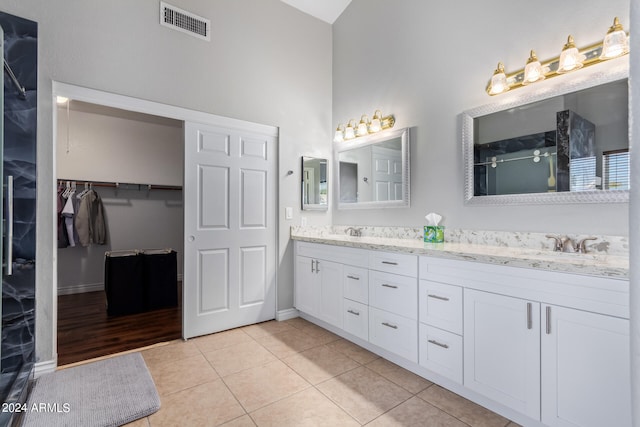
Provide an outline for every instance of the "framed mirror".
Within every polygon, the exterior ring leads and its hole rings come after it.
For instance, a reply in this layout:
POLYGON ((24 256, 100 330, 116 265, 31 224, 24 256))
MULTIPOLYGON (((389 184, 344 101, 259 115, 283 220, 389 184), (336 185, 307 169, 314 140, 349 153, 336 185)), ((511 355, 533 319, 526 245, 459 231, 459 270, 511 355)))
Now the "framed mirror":
POLYGON ((338 209, 357 209, 407 207, 410 203, 410 162, 409 158, 410 136, 409 128, 395 130, 388 130, 375 134, 335 144, 334 149, 336 159, 338 190, 338 209))
POLYGON ((302 157, 302 181, 301 185, 302 203, 302 210, 328 210, 328 186, 327 159, 308 157, 302 157))
POLYGON ((539 91, 533 91, 534 85, 502 95, 495 103, 464 112, 462 116, 462 144, 465 173, 464 197, 467 204, 492 204, 600 203, 627 202, 629 193, 628 86, 628 59, 622 58, 539 84, 539 91))

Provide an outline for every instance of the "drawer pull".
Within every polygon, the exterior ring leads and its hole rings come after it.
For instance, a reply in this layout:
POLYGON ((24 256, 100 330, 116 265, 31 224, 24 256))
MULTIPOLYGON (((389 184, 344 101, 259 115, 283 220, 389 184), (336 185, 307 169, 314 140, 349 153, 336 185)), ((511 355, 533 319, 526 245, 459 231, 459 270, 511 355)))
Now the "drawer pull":
POLYGON ((347 278, 349 279, 358 280, 359 282, 360 278, 355 276, 349 275, 347 275, 347 278))
POLYGON ((428 294, 427 296, 430 298, 432 298, 444 301, 450 301, 450 299, 446 297, 439 296, 434 294, 428 294))
POLYGON ((396 262, 386 261, 382 261, 382 264, 392 265, 396 266, 399 264, 396 262))
POLYGON ((383 325, 390 328, 394 329, 398 329, 398 326, 390 324, 386 322, 383 322, 382 325, 383 325))
POLYGON ((446 344, 444 344, 431 339, 427 341, 430 343, 436 345, 443 348, 447 349, 450 347, 446 344))
POLYGON ((395 285, 387 284, 386 283, 381 285, 383 287, 385 287, 393 289, 397 289, 399 287, 395 285))
POLYGON ((551 308, 552 307, 548 306, 546 308, 546 331, 545 331, 547 335, 551 334, 551 308))
POLYGON ((350 309, 348 310, 347 311, 347 312, 354 315, 358 316, 361 314, 358 312, 350 309))

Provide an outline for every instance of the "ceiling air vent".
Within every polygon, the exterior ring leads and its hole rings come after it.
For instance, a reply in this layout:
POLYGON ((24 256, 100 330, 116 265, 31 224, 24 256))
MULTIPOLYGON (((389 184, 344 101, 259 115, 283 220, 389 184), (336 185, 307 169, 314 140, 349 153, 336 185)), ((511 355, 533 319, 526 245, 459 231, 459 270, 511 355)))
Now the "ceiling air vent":
POLYGON ((185 33, 210 42, 210 20, 201 17, 171 5, 164 2, 160 2, 160 24, 185 33))

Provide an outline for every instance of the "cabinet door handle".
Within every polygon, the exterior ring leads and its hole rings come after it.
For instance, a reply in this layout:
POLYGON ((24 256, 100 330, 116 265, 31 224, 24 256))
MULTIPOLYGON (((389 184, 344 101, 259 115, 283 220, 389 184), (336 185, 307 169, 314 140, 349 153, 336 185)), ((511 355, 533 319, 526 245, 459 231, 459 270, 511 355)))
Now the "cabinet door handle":
POLYGON ((398 329, 398 326, 390 324, 386 322, 383 322, 382 325, 383 325, 390 328, 394 329, 398 329))
POLYGON ((439 346, 443 348, 447 349, 450 347, 446 344, 444 344, 431 339, 429 339, 428 342, 435 345, 439 346))
POLYGON ((358 280, 359 282, 360 278, 359 277, 351 275, 347 275, 347 278, 355 280, 358 280))
POLYGON ((533 325, 532 324, 532 303, 527 303, 527 329, 532 329, 533 325))
POLYGON ((382 261, 382 264, 393 265, 397 266, 399 264, 396 262, 386 261, 382 261))
POLYGON ((354 315, 358 316, 361 314, 358 312, 350 309, 348 310, 347 311, 347 312, 354 315))
POLYGON ((450 301, 450 299, 446 297, 439 296, 434 294, 428 294, 427 296, 430 298, 432 298, 444 301, 450 301))
POLYGON ((399 287, 395 285, 392 285, 384 283, 384 284, 380 285, 383 287, 392 288, 392 289, 396 289, 399 287))
POLYGON ((314 273, 315 273, 315 267, 314 269, 315 260, 312 259, 311 262, 311 272, 314 273))
POLYGON ((546 308, 546 333, 547 335, 551 334, 551 308, 552 307, 548 306, 546 308))
POLYGON ((320 271, 319 266, 319 262, 318 260, 314 261, 316 262, 316 273, 319 273, 320 271))

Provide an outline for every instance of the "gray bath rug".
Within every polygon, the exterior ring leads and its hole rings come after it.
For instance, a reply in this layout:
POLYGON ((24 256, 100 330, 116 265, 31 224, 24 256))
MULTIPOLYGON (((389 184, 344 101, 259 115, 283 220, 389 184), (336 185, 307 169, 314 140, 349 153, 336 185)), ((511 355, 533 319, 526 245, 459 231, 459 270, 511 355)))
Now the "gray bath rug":
POLYGON ((119 426, 154 413, 160 408, 160 402, 155 385, 140 353, 132 353, 57 371, 38 378, 28 398, 25 408, 24 427, 88 427, 119 426))

